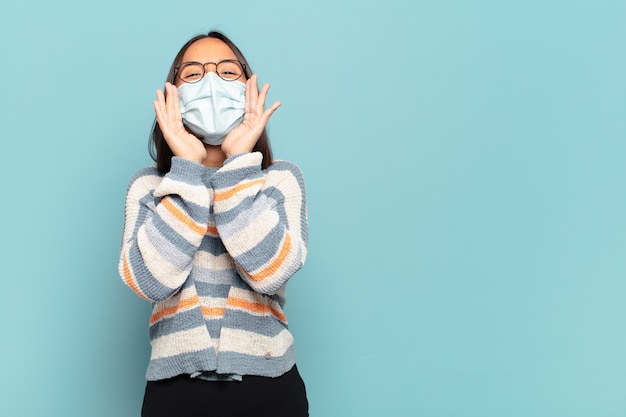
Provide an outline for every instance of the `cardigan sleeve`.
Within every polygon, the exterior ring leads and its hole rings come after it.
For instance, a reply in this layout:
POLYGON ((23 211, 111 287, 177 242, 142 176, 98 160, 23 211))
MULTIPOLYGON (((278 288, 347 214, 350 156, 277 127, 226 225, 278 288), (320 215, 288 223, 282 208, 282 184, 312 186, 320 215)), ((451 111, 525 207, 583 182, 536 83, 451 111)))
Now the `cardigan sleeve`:
POLYGON ((177 292, 185 282, 192 268, 194 256, 207 230, 210 206, 210 196, 202 181, 203 166, 174 156, 170 170, 163 178, 153 169, 141 171, 131 180, 126 197, 124 226, 119 266, 119 272, 124 282, 142 298, 152 301, 160 301, 166 299, 177 292))
POLYGON ((235 155, 225 161, 224 166, 210 178, 214 191, 214 216, 219 235, 225 247, 234 260, 237 271, 244 281, 255 291, 265 294, 273 294, 280 290, 294 273, 303 266, 307 253, 307 213, 303 175, 297 166, 286 161, 275 161, 265 172, 261 168, 262 155, 258 152, 235 155))

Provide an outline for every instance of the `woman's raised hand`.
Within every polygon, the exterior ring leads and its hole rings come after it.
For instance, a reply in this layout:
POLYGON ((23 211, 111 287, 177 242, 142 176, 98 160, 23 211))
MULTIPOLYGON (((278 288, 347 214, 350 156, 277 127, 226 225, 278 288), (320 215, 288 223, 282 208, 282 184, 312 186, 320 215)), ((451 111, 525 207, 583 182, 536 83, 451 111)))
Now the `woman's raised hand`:
POLYGON ((278 100, 265 111, 265 100, 270 86, 266 82, 259 92, 257 82, 257 75, 253 74, 246 82, 246 91, 245 114, 242 123, 231 131, 227 136, 220 147, 227 157, 240 153, 246 153, 252 151, 270 117, 273 113, 281 104, 278 100))
POLYGON ((157 121, 165 139, 175 156, 190 160, 195 162, 202 163, 206 156, 206 149, 202 141, 192 134, 187 131, 183 125, 177 88, 168 81, 165 85, 165 95, 161 89, 156 91, 157 99, 153 102, 157 121))

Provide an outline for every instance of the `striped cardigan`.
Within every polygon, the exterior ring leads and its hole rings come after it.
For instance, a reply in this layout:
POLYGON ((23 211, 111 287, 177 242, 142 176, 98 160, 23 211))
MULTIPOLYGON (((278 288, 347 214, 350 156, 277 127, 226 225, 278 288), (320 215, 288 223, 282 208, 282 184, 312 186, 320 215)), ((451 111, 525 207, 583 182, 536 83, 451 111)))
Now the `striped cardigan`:
POLYGON ((154 303, 148 330, 152 349, 146 376, 148 380, 166 379, 181 374, 210 371, 220 374, 255 375, 275 377, 287 372, 296 363, 293 341, 284 312, 286 282, 305 262, 307 250, 307 216, 303 176, 297 166, 285 161, 275 161, 265 170, 261 169, 262 154, 256 152, 231 156, 221 168, 209 168, 175 156, 170 171, 163 176, 153 167, 143 169, 132 178, 127 192, 124 227, 119 269, 123 281, 141 297, 154 303))

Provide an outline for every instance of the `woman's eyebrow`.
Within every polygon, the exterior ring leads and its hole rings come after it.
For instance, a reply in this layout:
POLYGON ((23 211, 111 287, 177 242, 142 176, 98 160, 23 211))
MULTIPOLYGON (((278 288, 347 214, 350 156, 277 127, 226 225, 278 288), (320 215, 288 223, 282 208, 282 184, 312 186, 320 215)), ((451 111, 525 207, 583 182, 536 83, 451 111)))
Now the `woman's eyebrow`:
MULTIPOLYGON (((205 64, 208 63, 216 63, 227 60, 237 60, 237 58, 232 58, 228 57, 230 58, 221 58, 215 61, 208 61, 204 62, 205 64)), ((190 61, 185 61, 181 62, 181 66, 182 64, 191 63, 201 63, 202 65, 202 62, 194 60, 188 60, 190 61)))

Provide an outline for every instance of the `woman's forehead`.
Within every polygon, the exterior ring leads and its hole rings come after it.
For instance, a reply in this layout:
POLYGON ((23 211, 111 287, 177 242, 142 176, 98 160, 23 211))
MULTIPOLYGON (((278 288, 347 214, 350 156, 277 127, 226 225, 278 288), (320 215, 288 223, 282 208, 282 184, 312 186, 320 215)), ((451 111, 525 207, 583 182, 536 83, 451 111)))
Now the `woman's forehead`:
POLYGON ((183 56, 183 62, 191 61, 204 62, 217 62, 224 59, 236 59, 236 56, 226 43, 218 39, 212 38, 203 38, 191 44, 185 52, 183 56))

